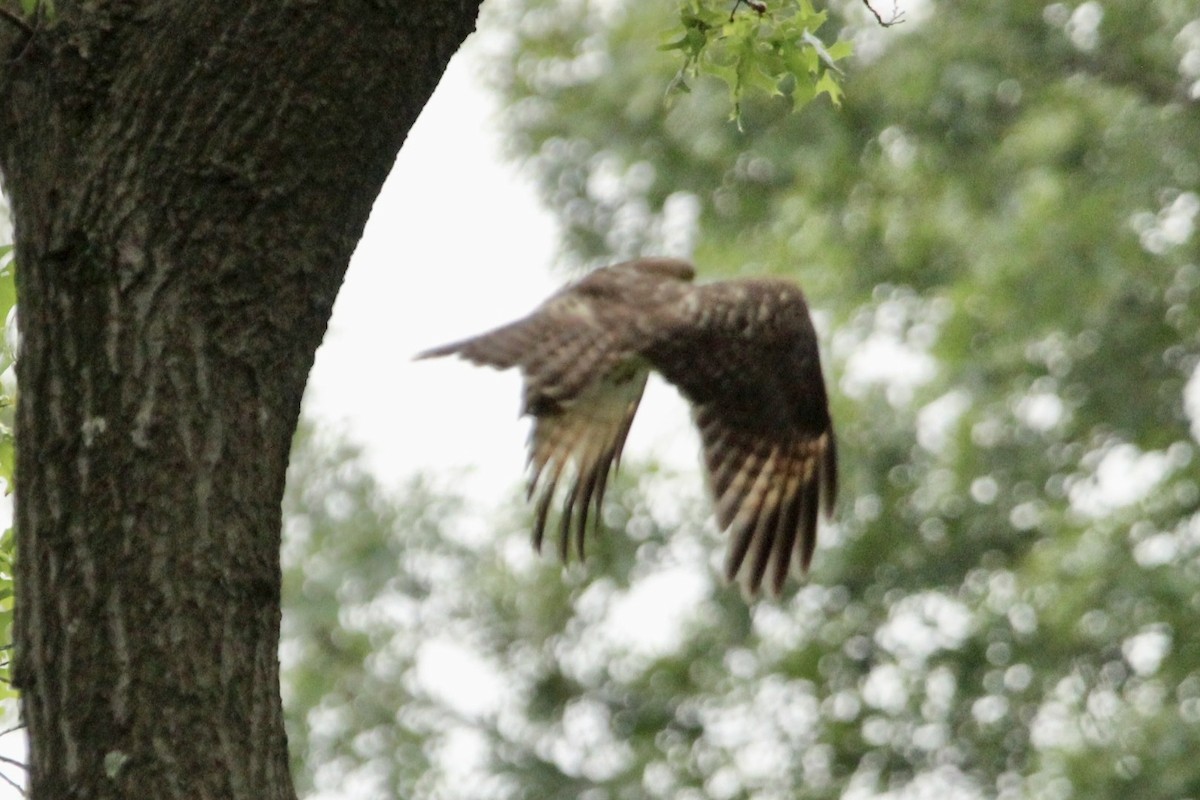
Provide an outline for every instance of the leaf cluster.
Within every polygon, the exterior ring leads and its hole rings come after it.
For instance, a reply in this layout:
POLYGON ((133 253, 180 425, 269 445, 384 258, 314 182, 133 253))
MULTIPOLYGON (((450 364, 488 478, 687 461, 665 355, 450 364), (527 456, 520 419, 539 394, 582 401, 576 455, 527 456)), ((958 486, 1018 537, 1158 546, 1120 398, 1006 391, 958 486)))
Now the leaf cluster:
POLYGON ((788 96, 795 111, 822 94, 827 94, 834 104, 840 104, 842 93, 837 77, 841 71, 835 63, 851 54, 851 44, 842 40, 827 47, 814 34, 826 21, 828 12, 815 10, 810 0, 785 3, 777 7, 773 4, 747 5, 745 12, 739 13, 740 5, 727 15, 723 5, 707 0, 684 0, 679 7, 679 24, 684 32, 678 38, 662 46, 662 50, 678 50, 685 60, 671 85, 671 90, 690 91, 688 81, 702 75, 716 76, 727 84, 733 109, 730 118, 740 122, 743 97, 750 90, 770 96, 788 96))

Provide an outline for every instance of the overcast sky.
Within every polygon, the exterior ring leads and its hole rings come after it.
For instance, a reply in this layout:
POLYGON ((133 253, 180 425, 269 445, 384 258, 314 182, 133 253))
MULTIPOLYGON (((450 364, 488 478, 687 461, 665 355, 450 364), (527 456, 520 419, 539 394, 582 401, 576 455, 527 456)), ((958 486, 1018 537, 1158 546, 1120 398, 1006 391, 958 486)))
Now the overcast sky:
MULTIPOLYGON (((338 299, 326 340, 317 355, 305 407, 321 426, 338 428, 364 446, 375 473, 391 486, 414 471, 465 468, 471 471, 462 488, 484 500, 496 500, 522 478, 527 423, 518 420, 521 386, 516 375, 475 367, 457 359, 413 362, 414 353, 478 333, 526 314, 567 278, 550 270, 557 243, 556 222, 539 204, 530 179, 502 160, 494 120, 496 99, 478 84, 470 48, 455 58, 409 137, 377 202, 338 299)), ((630 451, 663 450, 668 458, 697 464, 698 440, 689 430, 687 412, 673 389, 657 384, 650 389, 630 441, 630 451)))

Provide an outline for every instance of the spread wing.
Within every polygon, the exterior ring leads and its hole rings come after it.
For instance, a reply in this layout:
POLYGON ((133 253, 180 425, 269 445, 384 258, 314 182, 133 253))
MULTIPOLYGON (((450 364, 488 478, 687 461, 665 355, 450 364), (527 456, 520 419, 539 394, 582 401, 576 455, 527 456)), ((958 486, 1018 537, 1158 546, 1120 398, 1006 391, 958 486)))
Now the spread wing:
POLYGON ((528 498, 537 495, 533 533, 534 548, 540 550, 544 536, 550 506, 561 477, 568 478, 559 524, 559 550, 562 560, 567 561, 573 532, 578 558, 584 559, 584 541, 589 512, 593 508, 599 517, 610 469, 617 464, 643 392, 648 373, 645 367, 631 361, 606 373, 573 399, 540 409, 536 414, 530 437, 528 498))
POLYGON ((549 402, 567 400, 579 394, 600 375, 620 361, 620 344, 612 332, 598 322, 586 301, 576 296, 564 293, 553 297, 533 313, 524 318, 484 334, 422 352, 417 358, 458 355, 474 363, 502 369, 520 367, 525 381, 525 413, 538 414, 539 406, 549 402))
POLYGON ((525 380, 523 412, 534 417, 529 443, 529 469, 528 498, 536 497, 533 545, 540 552, 556 487, 564 486, 559 528, 559 551, 564 562, 568 557, 572 537, 580 560, 584 555, 584 535, 590 510, 594 508, 598 519, 611 467, 617 464, 644 389, 649 369, 627 350, 611 328, 597 323, 596 316, 579 298, 569 296, 553 300, 528 317, 483 335, 421 353, 420 358, 456 354, 474 362, 499 368, 520 367, 525 380))
POLYGON ((673 259, 644 259, 598 270, 555 295, 527 317, 480 336, 427 351, 420 358, 457 354, 474 362, 503 369, 519 366, 525 379, 524 412, 534 417, 529 446, 529 499, 536 497, 533 544, 540 551, 557 488, 564 498, 559 519, 559 552, 566 561, 573 537, 579 558, 584 558, 584 532, 592 509, 598 518, 610 471, 617 465, 648 376, 649 365, 636 354, 637 321, 648 307, 686 286, 694 274, 689 263, 673 259))
POLYGON ((610 470, 616 465, 641 397, 649 368, 656 368, 689 399, 703 442, 707 472, 720 526, 731 534, 725 573, 730 581, 740 577, 747 594, 757 595, 765 579, 775 595, 781 591, 794 560, 806 570, 813 554, 819 509, 831 512, 836 492, 836 447, 813 326, 801 291, 790 283, 768 280, 729 282, 693 287, 691 265, 675 259, 645 259, 598 270, 552 297, 530 316, 481 336, 428 351, 422 357, 458 354, 474 362, 501 368, 520 367, 525 380, 524 411, 535 418, 530 440, 529 498, 536 497, 533 543, 540 549, 557 490, 563 495, 558 537, 561 556, 567 558, 572 537, 581 559, 589 514, 600 509, 610 470))
POLYGON ((815 546, 819 507, 831 514, 836 490, 836 448, 814 330, 801 291, 789 283, 762 280, 701 285, 675 318, 665 318, 653 333, 654 343, 643 351, 650 362, 689 399, 702 440, 706 467, 720 527, 731 534, 726 564, 726 579, 740 579, 747 594, 757 595, 765 579, 774 594, 781 592, 794 557, 806 571, 815 546))

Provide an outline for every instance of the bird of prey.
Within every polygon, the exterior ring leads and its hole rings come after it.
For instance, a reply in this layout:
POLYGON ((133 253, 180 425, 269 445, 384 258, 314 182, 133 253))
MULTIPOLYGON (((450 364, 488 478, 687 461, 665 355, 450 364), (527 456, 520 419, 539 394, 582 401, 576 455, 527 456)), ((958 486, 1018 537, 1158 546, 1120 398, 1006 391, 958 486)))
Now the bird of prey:
POLYGON ((655 369, 686 396, 701 436, 707 475, 719 526, 731 535, 725 567, 727 580, 740 580, 746 593, 755 597, 765 581, 775 596, 783 590, 794 556, 806 571, 814 551, 819 506, 831 515, 837 484, 836 445, 814 330, 802 291, 793 283, 776 279, 743 279, 695 285, 693 265, 681 259, 641 258, 599 269, 554 294, 528 316, 484 334, 423 352, 418 358, 458 355, 472 362, 501 369, 518 368, 524 380, 523 413, 534 417, 529 446, 529 499, 536 498, 533 544, 540 550, 555 489, 565 485, 559 529, 559 550, 566 561, 572 536, 581 559, 590 507, 598 517, 610 470, 618 461, 650 371, 655 369))

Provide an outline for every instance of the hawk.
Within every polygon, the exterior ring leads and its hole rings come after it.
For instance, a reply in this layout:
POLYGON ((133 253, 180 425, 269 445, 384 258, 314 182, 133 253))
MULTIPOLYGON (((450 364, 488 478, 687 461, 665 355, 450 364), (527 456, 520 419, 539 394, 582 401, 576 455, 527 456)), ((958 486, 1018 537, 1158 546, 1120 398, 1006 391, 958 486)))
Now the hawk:
POLYGON ((836 446, 815 334, 803 293, 794 283, 775 279, 744 279, 694 285, 694 266, 674 258, 644 258, 598 269, 556 293, 526 317, 481 335, 426 351, 417 358, 457 355, 475 363, 502 369, 518 367, 524 380, 523 413, 534 417, 529 447, 528 499, 536 497, 533 545, 540 551, 556 486, 565 485, 558 537, 561 556, 566 561, 572 537, 581 560, 590 508, 599 516, 609 472, 618 462, 650 371, 656 370, 685 395, 701 436, 707 477, 719 526, 731 534, 724 574, 755 597, 766 580, 775 596, 781 592, 794 559, 807 571, 815 545, 819 506, 831 516, 837 484, 836 446))

